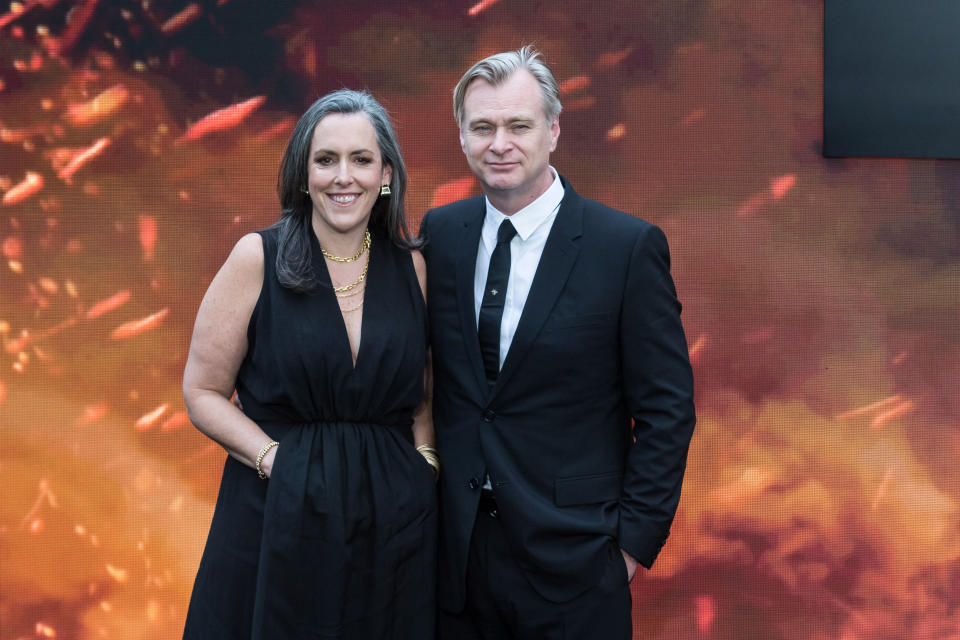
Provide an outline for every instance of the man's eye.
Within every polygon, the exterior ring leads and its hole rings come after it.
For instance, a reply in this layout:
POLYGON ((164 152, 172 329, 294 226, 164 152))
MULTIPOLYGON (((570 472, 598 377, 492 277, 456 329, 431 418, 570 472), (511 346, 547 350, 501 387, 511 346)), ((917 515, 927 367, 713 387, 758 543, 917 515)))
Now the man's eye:
POLYGON ((491 127, 487 125, 478 125, 473 128, 474 132, 479 133, 487 133, 491 131, 491 127))

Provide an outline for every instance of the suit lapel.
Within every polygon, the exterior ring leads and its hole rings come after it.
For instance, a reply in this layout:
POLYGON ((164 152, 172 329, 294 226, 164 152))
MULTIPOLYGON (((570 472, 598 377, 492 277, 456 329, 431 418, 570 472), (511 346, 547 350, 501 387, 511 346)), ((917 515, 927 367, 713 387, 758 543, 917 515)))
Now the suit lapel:
MULTIPOLYGON (((561 178, 565 189, 565 195, 547 240, 515 333, 496 384, 491 392, 494 396, 506 384, 547 320, 579 254, 579 247, 576 241, 582 234, 582 201, 565 180, 561 178)), ((477 354, 479 360, 479 347, 477 341, 477 354)))
POLYGON ((461 331, 470 363, 476 377, 480 389, 486 393, 488 386, 484 371, 478 337, 474 296, 474 286, 476 263, 485 211, 485 199, 475 198, 476 205, 471 204, 464 214, 463 228, 457 247, 456 287, 458 308, 461 321, 461 331))

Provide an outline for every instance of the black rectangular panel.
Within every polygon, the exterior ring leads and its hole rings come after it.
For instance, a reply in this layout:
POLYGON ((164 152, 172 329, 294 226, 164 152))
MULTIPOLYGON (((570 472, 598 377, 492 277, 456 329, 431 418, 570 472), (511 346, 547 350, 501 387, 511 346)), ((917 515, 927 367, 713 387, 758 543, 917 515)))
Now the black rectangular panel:
POLYGON ((956 0, 826 0, 825 6, 824 53, 824 156, 879 156, 960 158, 960 2, 956 0))

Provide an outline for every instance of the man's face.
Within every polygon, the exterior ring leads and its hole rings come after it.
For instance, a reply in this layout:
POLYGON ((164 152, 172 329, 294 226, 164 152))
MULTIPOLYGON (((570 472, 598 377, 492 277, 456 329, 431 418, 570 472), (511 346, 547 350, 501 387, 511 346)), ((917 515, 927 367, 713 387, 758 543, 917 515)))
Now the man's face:
POLYGON ((464 100, 463 120, 460 127, 460 143, 471 169, 480 181, 484 192, 496 208, 506 214, 515 213, 541 195, 550 185, 553 179, 549 166, 549 155, 555 149, 560 130, 558 118, 548 122, 543 109, 542 94, 538 81, 527 71, 521 68, 496 87, 482 79, 476 79, 468 86, 464 100))

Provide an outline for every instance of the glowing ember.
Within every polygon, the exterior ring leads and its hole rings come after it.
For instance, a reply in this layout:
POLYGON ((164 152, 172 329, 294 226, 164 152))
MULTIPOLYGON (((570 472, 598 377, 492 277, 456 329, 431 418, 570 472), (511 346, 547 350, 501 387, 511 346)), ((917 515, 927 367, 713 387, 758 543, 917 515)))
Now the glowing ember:
POLYGON ((612 127, 606 132, 605 139, 608 141, 613 141, 618 140, 624 136, 626 132, 626 126, 622 123, 618 123, 612 127))
POLYGON ((908 399, 875 416, 871 423, 871 427, 875 429, 881 428, 888 422, 902 416, 911 411, 914 407, 913 401, 908 399))
POLYGON ((94 319, 119 307, 129 301, 131 294, 129 290, 122 290, 106 299, 102 300, 98 302, 88 309, 84 316, 88 320, 94 319))
POLYGON ((261 106, 266 100, 266 96, 257 96, 247 100, 213 112, 202 118, 193 125, 181 136, 174 142, 178 145, 193 141, 214 132, 223 131, 234 127, 238 125, 261 106))
POLYGON ((23 242, 21 238, 17 236, 10 236, 5 238, 2 244, 2 252, 4 256, 9 259, 21 259, 23 255, 23 242))
POLYGON ((160 432, 166 432, 173 431, 189 425, 191 424, 187 412, 183 410, 180 410, 175 412, 164 421, 160 426, 160 432))
POLYGON ((789 174, 773 179, 770 186, 770 192, 773 197, 777 199, 781 199, 795 186, 797 179, 794 174, 789 174))
POLYGON ((201 7, 196 3, 190 3, 179 12, 166 21, 161 27, 161 32, 167 35, 177 32, 193 21, 201 15, 201 7))
POLYGON ((562 95, 571 93, 581 91, 591 86, 592 82, 590 77, 585 75, 579 75, 567 79, 559 83, 559 90, 562 95))
POLYGON ((111 143, 110 138, 100 138, 89 147, 77 150, 66 165, 58 172, 58 177, 69 184, 73 175, 85 164, 90 160, 101 154, 111 143))
POLYGON ((158 327, 169 314, 169 308, 164 308, 157 312, 141 319, 129 322, 119 326, 111 333, 112 340, 120 340, 129 338, 158 327))
POLYGON ((58 292, 59 288, 57 284, 53 279, 46 277, 41 277, 38 282, 40 288, 50 295, 54 295, 58 292))
POLYGON ((871 505, 871 511, 876 511, 879 505, 887 493, 891 481, 893 477, 893 468, 887 470, 878 488, 874 499, 871 505))
POLYGON ((157 224, 155 219, 151 216, 145 215, 141 215, 138 220, 140 244, 143 250, 144 260, 149 261, 153 260, 154 254, 154 249, 157 239, 157 224))
POLYGON ((692 364, 696 364, 700 357, 703 351, 709 343, 709 337, 705 334, 701 334, 693 344, 688 348, 690 360, 692 364))
POLYGON ((500 0, 482 0, 469 8, 467 12, 469 16, 474 17, 478 15, 492 6, 500 0))
POLYGON ((163 403, 152 411, 145 414, 138 419, 135 425, 135 429, 139 431, 146 431, 153 427, 161 417, 167 410, 169 405, 167 403, 163 403))
POLYGON ((596 59, 595 64, 596 68, 600 69, 609 68, 617 65, 624 61, 634 50, 632 46, 623 49, 602 54, 596 59))
POLYGON ((296 122, 293 118, 285 118, 256 135, 256 141, 265 141, 274 138, 278 136, 285 135, 292 131, 296 122))
POLYGON ((714 598, 710 596, 697 596, 695 602, 697 629, 701 635, 708 635, 713 625, 716 615, 716 606, 714 598))
MULTIPOLYGON (((58 57, 72 47, 83 33, 91 19, 98 4, 99 0, 86 0, 77 3, 69 14, 69 19, 65 28, 59 38, 51 37, 44 38, 41 42, 52 57, 58 57)), ((48 4, 56 0, 47 0, 48 4)))
POLYGON ((128 577, 128 570, 113 566, 112 564, 107 564, 106 567, 107 572, 115 581, 119 583, 123 583, 127 581, 128 577))
POLYGON ((27 171, 23 180, 8 190, 4 195, 2 200, 4 205, 13 205, 23 201, 40 191, 44 185, 43 176, 39 173, 31 171, 27 171))
POLYGON ((115 113, 126 103, 130 96, 129 90, 121 83, 107 89, 87 102, 69 105, 64 117, 70 124, 80 127, 84 127, 92 125, 115 113))
POLYGON ((853 409, 835 416, 835 420, 847 420, 871 414, 886 409, 891 406, 902 403, 902 399, 900 395, 892 395, 881 400, 864 406, 853 409))
POLYGON ((19 337, 6 343, 4 348, 9 353, 16 353, 20 352, 35 339, 34 334, 26 329, 22 329, 19 337))

